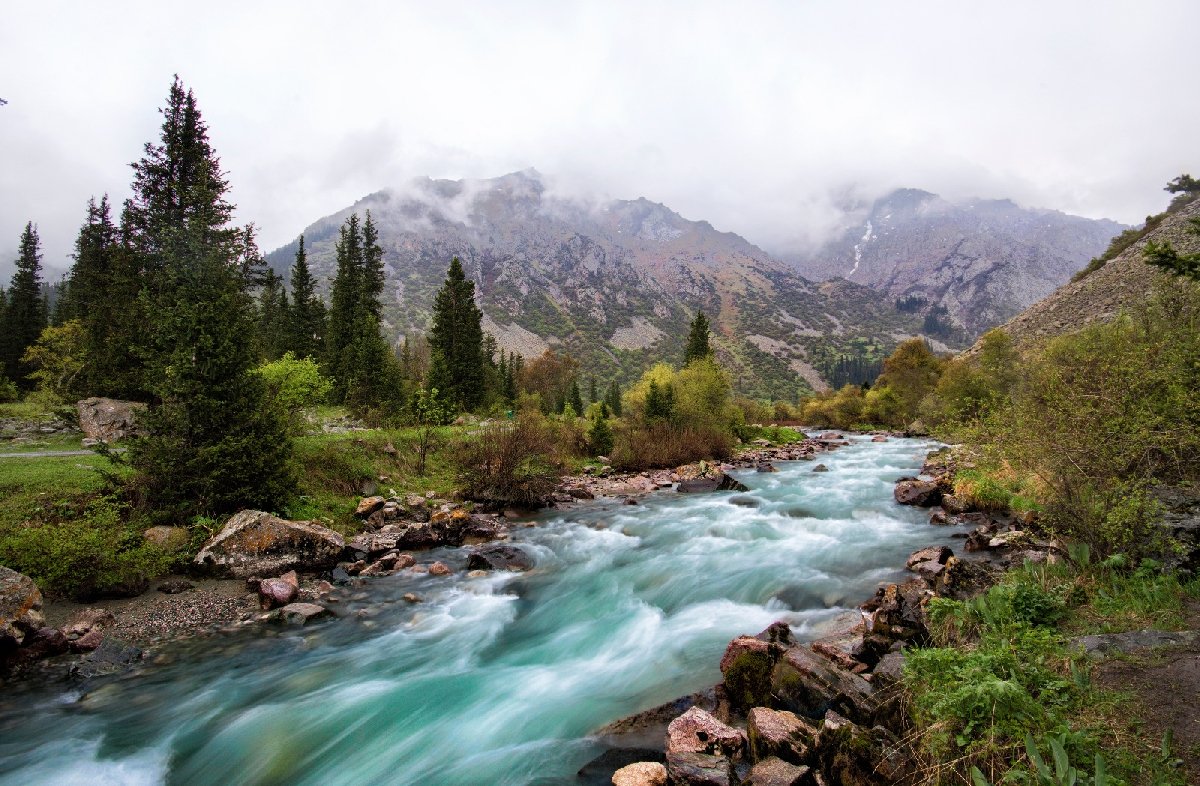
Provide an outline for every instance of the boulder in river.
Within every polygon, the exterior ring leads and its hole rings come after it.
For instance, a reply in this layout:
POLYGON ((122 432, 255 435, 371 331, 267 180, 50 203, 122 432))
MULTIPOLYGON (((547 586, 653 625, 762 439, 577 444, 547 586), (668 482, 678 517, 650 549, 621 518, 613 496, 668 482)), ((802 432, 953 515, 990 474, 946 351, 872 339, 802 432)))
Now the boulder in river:
POLYGON ((295 602, 282 607, 278 612, 281 619, 289 624, 304 625, 311 621, 332 615, 328 609, 318 604, 302 602, 295 602))
POLYGON ((332 530, 313 522, 284 520, 262 511, 244 510, 230 517, 220 533, 206 543, 194 560, 195 565, 223 574, 241 578, 266 575, 276 575, 289 570, 326 570, 334 567, 345 548, 343 537, 332 530))
POLYGON ((493 543, 478 548, 469 555, 467 562, 467 570, 498 570, 525 571, 534 567, 534 560, 526 551, 517 546, 506 543, 493 543))
POLYGON ((676 490, 681 493, 704 493, 718 491, 726 491, 749 492, 749 488, 724 472, 714 477, 704 477, 681 481, 676 490))
POLYGON ((924 481, 917 479, 915 480, 903 480, 897 483, 894 490, 894 498, 897 503, 905 505, 912 505, 922 507, 933 507, 941 501, 942 493, 939 484, 935 481, 924 481))

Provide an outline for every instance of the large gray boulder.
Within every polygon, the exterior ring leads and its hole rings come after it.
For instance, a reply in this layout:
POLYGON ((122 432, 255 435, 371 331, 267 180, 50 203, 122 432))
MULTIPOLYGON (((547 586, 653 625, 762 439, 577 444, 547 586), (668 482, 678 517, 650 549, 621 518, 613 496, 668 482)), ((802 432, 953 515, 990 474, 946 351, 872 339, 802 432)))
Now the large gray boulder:
POLYGON ((870 725, 878 709, 878 702, 871 685, 859 675, 846 671, 804 646, 798 646, 787 650, 775 667, 772 677, 774 699, 779 706, 806 718, 820 718, 830 709, 861 723, 870 725))
POLYGON ((10 652, 24 643, 27 636, 34 633, 44 626, 45 622, 42 612, 42 594, 32 579, 16 571, 0 566, 0 660, 4 657, 6 652, 10 652))
POLYGON ((336 532, 313 522, 284 520, 262 511, 245 510, 233 515, 218 534, 206 543, 194 560, 196 565, 218 574, 244 578, 255 576, 276 576, 290 570, 317 571, 335 568, 345 548, 344 538, 336 532))
POLYGON ((98 397, 92 397, 79 401, 76 406, 81 429, 86 438, 110 443, 142 433, 136 421, 146 410, 146 404, 98 397))

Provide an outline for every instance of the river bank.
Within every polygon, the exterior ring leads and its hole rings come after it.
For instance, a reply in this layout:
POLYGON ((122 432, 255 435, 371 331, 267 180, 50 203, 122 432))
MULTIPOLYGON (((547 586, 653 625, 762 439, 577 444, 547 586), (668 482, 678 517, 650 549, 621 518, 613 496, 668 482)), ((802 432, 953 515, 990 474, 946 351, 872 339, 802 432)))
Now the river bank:
POLYGON ((441 577, 404 570, 333 590, 342 600, 329 622, 309 626, 271 625, 178 642, 159 650, 174 663, 147 662, 128 678, 106 683, 104 703, 90 713, 25 712, 12 732, 8 767, 29 776, 66 763, 62 755, 28 746, 41 728, 67 747, 103 739, 108 755, 77 759, 97 768, 146 760, 150 772, 162 773, 168 751, 172 781, 188 782, 189 773, 243 782, 269 761, 292 782, 348 783, 389 777, 431 783, 578 783, 573 774, 607 747, 591 733, 612 720, 718 682, 717 660, 729 641, 751 623, 761 629, 782 616, 803 639, 821 635, 882 580, 896 579, 905 555, 929 540, 925 513, 896 507, 890 496, 895 478, 918 471, 927 443, 899 440, 876 444, 856 438, 851 446, 822 455, 828 473, 813 473, 815 462, 779 462, 774 473, 733 470, 750 492, 708 494, 650 493, 631 506, 616 496, 543 512, 511 531, 508 542, 533 555, 533 569, 470 575, 460 550, 441 548, 422 554, 422 561, 444 561, 453 574, 441 577), (285 739, 305 739, 313 755, 278 761, 255 738, 276 727, 285 739), (362 730, 346 740, 333 733, 336 728, 362 730), (112 748, 118 728, 123 739, 140 741, 112 748), (367 758, 356 741, 371 741, 367 758), (253 732, 237 719, 254 717, 253 732))

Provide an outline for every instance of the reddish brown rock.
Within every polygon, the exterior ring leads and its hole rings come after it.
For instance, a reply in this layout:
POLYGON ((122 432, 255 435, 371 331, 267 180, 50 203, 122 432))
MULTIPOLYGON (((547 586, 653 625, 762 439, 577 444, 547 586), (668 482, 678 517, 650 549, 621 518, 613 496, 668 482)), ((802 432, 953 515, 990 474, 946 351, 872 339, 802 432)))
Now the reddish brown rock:
POLYGON ((438 560, 428 567, 429 574, 435 576, 444 576, 451 575, 453 572, 451 568, 438 560))
POLYGON ((917 564, 929 561, 935 561, 940 564, 944 564, 954 553, 946 546, 937 546, 920 549, 912 553, 906 560, 906 568, 912 570, 917 564))
POLYGON ((730 760, 724 757, 694 752, 667 753, 667 769, 669 782, 674 786, 730 786, 735 782, 732 777, 732 769, 730 760))
POLYGON ((265 512, 246 510, 231 516, 219 534, 206 543, 195 559, 195 565, 242 579, 251 576, 275 575, 294 569, 319 571, 334 568, 346 546, 341 535, 323 526, 310 522, 284 520, 265 512))
POLYGON ((772 675, 772 689, 777 705, 803 716, 811 718, 821 717, 827 710, 832 709, 868 724, 875 714, 877 703, 870 684, 860 676, 839 668, 807 647, 798 646, 787 650, 776 665, 772 675))
POLYGON ((905 505, 912 505, 922 507, 933 507, 941 501, 942 492, 937 482, 933 481, 909 480, 904 480, 897 483, 894 490, 894 497, 897 503, 905 505))
POLYGON ((672 721, 667 728, 666 752, 671 753, 696 753, 732 756, 740 754, 745 749, 746 739, 744 733, 721 722, 710 713, 698 707, 693 707, 672 721))
POLYGON ((757 706, 748 713, 748 737, 750 750, 753 760, 757 761, 771 757, 777 757, 796 764, 803 762, 817 732, 816 727, 789 711, 779 711, 757 706))
POLYGON ((741 782, 741 786, 811 786, 817 782, 814 778, 814 773, 810 767, 786 762, 778 758, 770 757, 755 764, 746 777, 741 782))

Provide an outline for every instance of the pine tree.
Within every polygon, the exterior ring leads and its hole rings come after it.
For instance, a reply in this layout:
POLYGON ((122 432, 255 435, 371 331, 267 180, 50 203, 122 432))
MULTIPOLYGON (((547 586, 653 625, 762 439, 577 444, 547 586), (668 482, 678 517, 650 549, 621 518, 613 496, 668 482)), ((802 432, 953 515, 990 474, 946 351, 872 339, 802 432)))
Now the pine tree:
POLYGON ((611 382, 606 394, 605 402, 615 417, 622 417, 622 407, 620 390, 617 382, 615 380, 611 382))
POLYGON ((324 303, 316 293, 315 279, 311 275, 307 262, 304 238, 302 234, 291 273, 291 286, 292 290, 291 309, 289 314, 288 349, 292 351, 300 358, 317 358, 321 355, 326 326, 326 313, 324 303))
POLYGON ((151 508, 176 521, 197 513, 225 513, 244 507, 276 508, 295 491, 295 480, 290 466, 291 444, 284 415, 268 402, 261 378, 252 372, 253 303, 248 293, 249 271, 260 263, 250 230, 240 231, 229 225, 233 207, 224 199, 228 188, 193 96, 176 79, 170 90, 159 144, 146 144, 144 159, 135 164, 134 196, 125 210, 129 245, 143 272, 152 340, 148 380, 155 398, 146 419, 150 434, 132 443, 128 459, 138 474, 137 484, 151 508))
POLYGON ((258 311, 258 319, 256 333, 257 353, 261 359, 271 361, 280 358, 287 349, 289 320, 287 295, 282 277, 269 270, 259 296, 258 311))
POLYGON ((597 383, 595 376, 589 376, 588 393, 588 403, 591 404, 595 403, 599 400, 598 396, 597 383))
POLYGON ((573 379, 571 383, 567 397, 567 402, 577 414, 582 414, 584 410, 580 389, 577 380, 573 379))
POLYGON ((709 323, 703 312, 698 310, 693 320, 690 324, 689 334, 685 351, 684 366, 694 361, 706 358, 713 354, 709 342, 709 323))
POLYGON ((28 347, 35 343, 48 322, 45 302, 42 295, 40 238, 32 222, 28 222, 21 236, 16 267, 8 292, 3 324, 2 338, 3 344, 0 349, 4 375, 21 387, 25 387, 25 370, 21 363, 21 358, 28 347))
POLYGON ((326 335, 326 368, 334 383, 331 399, 336 403, 345 403, 361 414, 392 412, 399 410, 406 399, 401 366, 380 333, 381 297, 383 285, 382 249, 378 244, 378 236, 368 212, 366 224, 360 227, 357 214, 351 215, 341 229, 336 247, 337 271, 332 287, 331 307, 326 335))
POLYGON ((479 405, 483 398, 482 313, 474 301, 474 283, 466 278, 460 260, 455 256, 450 264, 444 284, 435 297, 432 324, 429 337, 432 358, 427 386, 439 389, 449 402, 462 409, 469 410, 479 405))

